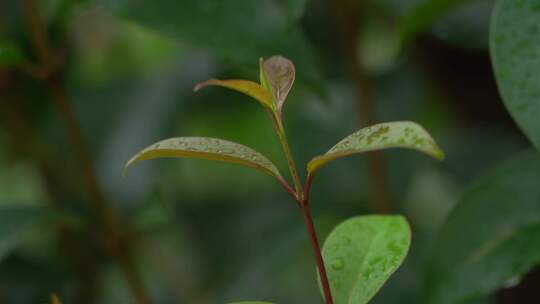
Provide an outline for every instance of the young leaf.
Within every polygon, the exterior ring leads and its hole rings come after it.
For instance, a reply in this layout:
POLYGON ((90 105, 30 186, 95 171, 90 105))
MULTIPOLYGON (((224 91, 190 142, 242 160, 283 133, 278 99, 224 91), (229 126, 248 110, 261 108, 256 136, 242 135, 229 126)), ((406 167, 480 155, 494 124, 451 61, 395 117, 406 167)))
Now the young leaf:
POLYGON ((336 227, 328 237, 323 247, 323 255, 335 304, 363 304, 368 303, 400 265, 407 255, 411 239, 411 234, 409 226, 405 218, 401 216, 387 216, 371 215, 357 217, 347 220, 336 227))
POLYGON ((269 91, 268 91, 262 86, 254 82, 246 80, 225 80, 209 79, 209 80, 202 82, 198 84, 194 87, 194 91, 197 91, 205 87, 210 85, 219 86, 227 88, 238 91, 247 95, 255 99, 261 103, 265 107, 272 110, 272 97, 269 91))
POLYGON ((540 3, 536 0, 501 0, 496 3, 493 15, 490 33, 490 50, 497 83, 505 105, 514 119, 535 147, 540 151, 540 59, 540 12, 540 3))
POLYGON ((540 153, 531 150, 512 157, 475 181, 465 190, 461 198, 437 236, 431 261, 425 281, 425 298, 429 304, 446 304, 463 303, 487 296, 510 281, 519 281, 519 278, 540 263, 540 153))
POLYGON ((288 94, 291 89, 295 79, 295 65, 288 59, 281 56, 273 56, 268 59, 262 61, 261 83, 271 91, 276 103, 277 109, 281 111, 288 94))
POLYGON ((419 125, 413 122, 404 121, 402 122, 395 122, 383 123, 364 128, 348 136, 338 143, 326 153, 312 159, 308 164, 308 174, 312 175, 317 169, 331 161, 349 155, 371 151, 392 148, 405 148, 417 150, 427 154, 439 160, 444 158, 444 154, 429 134, 419 125))
POLYGON ((233 163, 257 169, 280 180, 281 176, 278 170, 273 163, 260 153, 248 147, 232 142, 220 139, 200 137, 179 137, 162 140, 144 149, 131 158, 126 164, 125 169, 137 162, 145 160, 160 158, 186 157, 212 160, 233 163))

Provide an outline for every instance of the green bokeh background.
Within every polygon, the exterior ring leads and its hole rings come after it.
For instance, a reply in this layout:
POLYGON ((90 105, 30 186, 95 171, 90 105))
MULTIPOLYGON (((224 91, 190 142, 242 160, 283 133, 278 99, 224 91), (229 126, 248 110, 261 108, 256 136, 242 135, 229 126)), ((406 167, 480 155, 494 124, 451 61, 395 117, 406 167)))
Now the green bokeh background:
MULTIPOLYGON (((266 155, 285 173, 286 163, 268 117, 259 104, 238 93, 214 87, 193 94, 194 84, 212 77, 258 79, 258 57, 281 54, 294 60, 298 77, 285 107, 285 125, 302 176, 306 163, 364 124, 356 86, 348 71, 357 60, 363 68, 377 121, 414 120, 427 128, 448 156, 443 163, 411 151, 390 151, 383 154, 388 182, 385 191, 392 204, 392 212, 406 215, 414 229, 411 252, 402 267, 374 299, 375 304, 424 303, 430 277, 427 268, 440 251, 434 250, 439 230, 467 185, 492 166, 531 146, 509 116, 499 96, 490 63, 488 45, 489 18, 493 0, 462 1, 445 9, 403 45, 399 24, 421 0, 328 1, 320 0, 167 0, 151 1, 103 0, 36 0, 55 51, 64 58, 65 87, 95 164, 96 176, 107 197, 138 233, 133 250, 136 264, 155 303, 226 303, 241 300, 263 300, 278 303, 322 303, 317 284, 315 266, 306 232, 296 205, 272 178, 252 170, 232 165, 196 160, 159 160, 138 165, 122 178, 123 164, 138 150, 160 139, 177 136, 205 136, 222 138, 247 145, 266 155), (353 24, 344 23, 358 35, 342 36, 339 5, 348 5, 353 24), (357 47, 352 57, 343 52, 344 41, 357 47)), ((0 51, 11 54, 0 66, 0 207, 29 206, 61 206, 86 218, 88 200, 76 158, 46 85, 20 70, 20 60, 38 64, 19 1, 1 1, 0 6, 0 51)), ((18 247, 0 262, 0 303, 45 303, 52 292, 58 293, 65 303, 75 303, 82 286, 75 276, 56 225, 31 231, 18 247)), ((313 185, 312 208, 321 240, 340 222, 356 215, 372 213, 375 208, 367 157, 361 156, 339 160, 320 171, 313 185)), ((135 303, 117 264, 89 242, 80 242, 81 249, 99 261, 89 303, 135 303)), ((540 298, 537 289, 540 276, 535 271, 486 298, 461 303, 536 303, 540 298)))

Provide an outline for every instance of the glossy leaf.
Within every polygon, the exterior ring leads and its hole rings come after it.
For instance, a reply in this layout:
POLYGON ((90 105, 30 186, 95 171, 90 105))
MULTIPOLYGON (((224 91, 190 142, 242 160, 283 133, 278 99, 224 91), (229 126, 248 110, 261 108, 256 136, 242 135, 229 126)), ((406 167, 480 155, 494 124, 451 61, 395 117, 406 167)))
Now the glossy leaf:
POLYGON ((273 56, 268 59, 262 61, 261 69, 263 77, 261 83, 271 91, 276 103, 277 109, 281 111, 288 94, 291 89, 295 79, 295 67, 292 61, 282 56, 273 56))
POLYGON ((211 86, 211 85, 223 87, 238 91, 247 95, 255 99, 261 103, 265 107, 272 110, 272 97, 270 93, 261 85, 251 81, 245 80, 223 80, 211 79, 200 83, 195 86, 194 91, 197 91, 207 86, 211 86))
POLYGON ((65 216, 55 211, 43 208, 2 208, 0 211, 0 261, 12 250, 16 248, 18 244, 24 240, 28 233, 35 229, 40 229, 54 221, 63 219, 65 216))
POLYGON ((318 156, 312 159, 308 164, 308 172, 311 176, 317 169, 331 161, 339 158, 354 154, 378 150, 393 148, 404 148, 417 150, 427 154, 439 160, 444 158, 444 154, 429 134, 419 125, 413 122, 404 121, 402 122, 395 122, 383 123, 364 128, 348 136, 338 143, 323 155, 318 156))
POLYGON ((232 163, 254 168, 279 179, 281 178, 280 173, 273 163, 260 153, 248 147, 232 142, 220 139, 200 137, 179 137, 162 140, 144 149, 138 153, 128 161, 125 167, 126 169, 135 163, 145 160, 160 158, 165 158, 184 157, 213 160, 232 163))
POLYGON ((511 281, 519 281, 519 278, 536 265, 540 265, 540 154, 532 150, 515 156, 498 166, 472 183, 464 193, 437 237, 428 273, 425 282, 425 296, 429 303, 444 304, 464 303, 484 297, 511 281))
POLYGON ((428 28, 439 18, 451 12, 460 5, 466 2, 471 2, 467 0, 423 0, 410 11, 403 19, 400 26, 401 36, 402 41, 407 42, 415 36, 428 28))
POLYGON ((407 255, 411 239, 411 234, 409 226, 405 218, 401 216, 387 216, 371 215, 357 217, 347 220, 336 227, 328 237, 323 247, 323 255, 335 304, 361 304, 368 303, 401 264, 407 255))
POLYGON ((17 45, 10 41, 8 40, 4 40, 6 41, 0 41, 0 66, 4 66, 11 65, 19 63, 24 60, 24 58, 21 51, 17 45))
POLYGON ((500 0, 496 4, 492 20, 490 36, 490 46, 492 60, 499 89, 507 108, 514 119, 536 148, 540 151, 540 41, 540 3, 536 0, 500 0))

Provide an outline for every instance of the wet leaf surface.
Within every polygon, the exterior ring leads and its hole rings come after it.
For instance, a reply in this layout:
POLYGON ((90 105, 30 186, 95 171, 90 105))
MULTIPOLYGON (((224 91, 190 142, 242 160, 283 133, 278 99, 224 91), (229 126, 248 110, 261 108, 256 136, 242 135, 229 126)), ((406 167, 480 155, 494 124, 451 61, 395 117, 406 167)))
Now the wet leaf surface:
POLYGON ((323 247, 323 255, 335 304, 361 304, 368 303, 401 264, 407 255, 411 239, 410 227, 403 216, 386 216, 372 215, 356 217, 345 221, 337 226, 328 237, 323 247))
POLYGON ((492 60, 499 89, 507 108, 514 119, 536 148, 540 151, 540 21, 540 0, 500 0, 496 4, 492 19, 490 38, 490 47, 492 60))
POLYGON ((518 278, 540 263, 540 186, 540 154, 532 150, 514 156, 475 181, 466 189, 437 237, 428 273, 425 282, 425 296, 429 303, 446 304, 463 303, 467 300, 481 299, 507 283, 511 279, 518 278))
POLYGON ((168 158, 183 157, 213 160, 237 164, 254 168, 279 179, 281 176, 278 170, 273 163, 260 153, 246 146, 225 140, 212 138, 198 137, 180 137, 162 140, 142 150, 129 160, 126 165, 126 169, 130 166, 140 161, 159 158, 168 158))
POLYGON ((402 122, 395 122, 383 123, 364 128, 348 136, 334 146, 326 153, 312 159, 308 164, 308 172, 311 175, 322 166, 333 160, 354 154, 378 150, 393 148, 404 148, 417 150, 427 154, 439 160, 444 158, 443 152, 437 145, 431 136, 419 125, 413 122, 404 121, 402 122))

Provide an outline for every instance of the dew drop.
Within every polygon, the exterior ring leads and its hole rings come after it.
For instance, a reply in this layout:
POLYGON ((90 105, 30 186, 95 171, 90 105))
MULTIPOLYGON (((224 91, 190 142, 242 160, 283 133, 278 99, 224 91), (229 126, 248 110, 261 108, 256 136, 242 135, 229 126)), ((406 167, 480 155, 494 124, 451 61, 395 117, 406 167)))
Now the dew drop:
POLYGON ((343 269, 345 264, 343 258, 334 258, 336 259, 332 260, 331 265, 332 269, 337 270, 341 270, 343 269))

